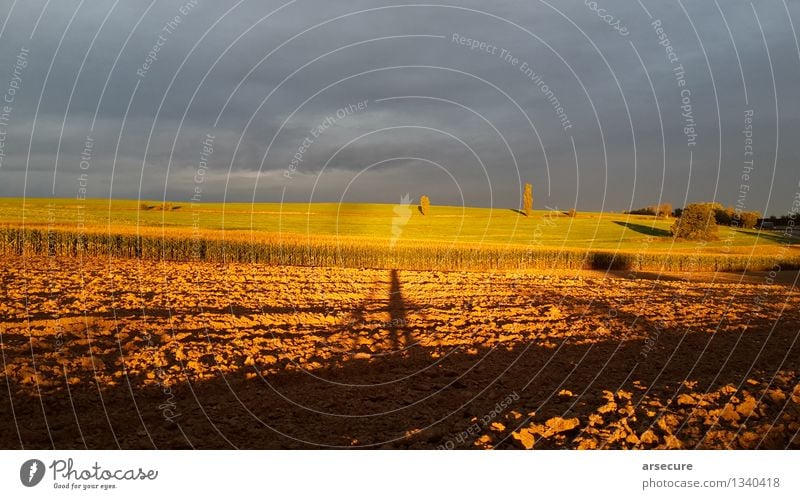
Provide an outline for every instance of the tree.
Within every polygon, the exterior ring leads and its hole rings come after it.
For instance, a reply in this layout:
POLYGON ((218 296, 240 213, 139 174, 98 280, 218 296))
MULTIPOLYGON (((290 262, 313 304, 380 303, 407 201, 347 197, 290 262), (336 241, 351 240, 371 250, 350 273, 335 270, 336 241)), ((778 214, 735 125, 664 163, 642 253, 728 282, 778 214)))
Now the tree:
POLYGON ((420 210, 423 215, 427 215, 429 213, 430 205, 430 201, 428 196, 426 195, 422 195, 420 199, 420 210))
POLYGON ((523 210, 526 216, 530 216, 532 212, 533 208, 533 197, 532 186, 530 183, 526 183, 524 187, 523 200, 523 210))
POLYGON ((669 217, 672 213, 673 209, 671 203, 663 203, 656 206, 654 211, 656 216, 660 218, 665 218, 669 217))
POLYGON ((751 229, 755 227, 760 217, 760 213, 756 211, 746 212, 741 213, 740 217, 740 221, 741 227, 747 229, 751 229))
POLYGON ((695 204, 689 204, 682 212, 680 217, 673 224, 671 230, 672 235, 676 238, 691 240, 701 240, 706 241, 715 239, 717 234, 717 227, 715 217, 716 208, 713 204, 707 203, 699 203, 695 204))
POLYGON ((736 211, 732 207, 726 208, 722 207, 722 205, 717 203, 712 203, 715 213, 715 220, 718 225, 730 225, 734 224, 737 220, 736 211))

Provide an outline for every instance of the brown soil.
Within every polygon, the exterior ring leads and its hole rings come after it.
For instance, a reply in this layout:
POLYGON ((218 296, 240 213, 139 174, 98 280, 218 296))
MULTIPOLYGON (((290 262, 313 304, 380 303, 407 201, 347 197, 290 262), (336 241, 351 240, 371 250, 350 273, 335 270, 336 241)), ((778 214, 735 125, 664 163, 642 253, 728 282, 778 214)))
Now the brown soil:
POLYGON ((5 387, 0 387, 0 448, 310 448, 327 447, 440 448, 800 448, 800 298, 791 286, 687 281, 679 279, 629 279, 592 273, 552 275, 426 272, 153 262, 4 258, 0 267, 0 328, 5 387))

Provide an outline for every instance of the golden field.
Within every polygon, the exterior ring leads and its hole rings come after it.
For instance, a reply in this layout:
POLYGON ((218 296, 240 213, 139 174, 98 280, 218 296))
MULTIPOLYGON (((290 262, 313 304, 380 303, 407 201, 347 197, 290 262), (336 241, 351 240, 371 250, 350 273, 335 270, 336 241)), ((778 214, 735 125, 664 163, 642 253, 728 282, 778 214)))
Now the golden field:
POLYGON ((718 240, 700 243, 673 239, 668 232, 674 219, 612 213, 579 213, 573 218, 558 210, 539 210, 526 217, 514 209, 432 206, 424 217, 414 204, 310 203, 183 203, 138 202, 122 200, 0 199, 0 256, 37 255, 67 257, 133 257, 154 260, 229 262, 286 265, 423 270, 484 271, 542 269, 610 269, 645 271, 750 271, 800 268, 800 240, 790 232, 749 230, 733 227, 720 227, 718 240))

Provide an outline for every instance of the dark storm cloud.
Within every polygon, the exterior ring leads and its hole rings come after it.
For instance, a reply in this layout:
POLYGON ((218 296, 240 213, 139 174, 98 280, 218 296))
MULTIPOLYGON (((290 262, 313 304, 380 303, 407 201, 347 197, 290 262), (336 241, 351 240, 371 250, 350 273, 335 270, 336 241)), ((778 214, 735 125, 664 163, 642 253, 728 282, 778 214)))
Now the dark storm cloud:
POLYGON ((591 210, 619 210, 663 200, 676 204, 715 197, 727 205, 740 198, 744 153, 744 112, 754 110, 754 171, 747 183, 746 208, 772 212, 786 212, 797 189, 797 118, 800 111, 794 88, 800 77, 800 58, 791 22, 800 19, 800 8, 780 2, 670 2, 601 0, 596 2, 456 2, 448 6, 412 6, 386 1, 209 2, 188 0, 148 2, 72 1, 60 2, 2 2, 0 21, 8 20, 0 42, 0 91, 6 93, 21 48, 31 51, 4 128, 0 196, 75 196, 81 174, 88 176, 88 195, 188 200, 195 191, 204 139, 214 145, 201 182, 202 200, 333 200, 394 202, 406 191, 417 197, 424 191, 440 203, 517 206, 521 180, 534 182, 537 204, 591 210), (689 89, 696 144, 688 145, 681 89, 689 89), (453 40, 455 32, 477 42, 475 49, 453 40), (669 42, 659 39, 658 20, 669 42), (669 62, 668 46, 679 60, 669 62), (679 63, 686 72, 676 78, 679 63))

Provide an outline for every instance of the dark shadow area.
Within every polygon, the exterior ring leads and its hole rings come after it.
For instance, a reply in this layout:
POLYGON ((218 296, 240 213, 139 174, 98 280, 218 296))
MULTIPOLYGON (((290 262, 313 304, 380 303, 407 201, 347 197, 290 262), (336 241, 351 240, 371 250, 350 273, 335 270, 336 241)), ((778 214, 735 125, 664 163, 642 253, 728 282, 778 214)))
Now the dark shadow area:
POLYGON ((612 269, 607 271, 607 276, 610 277, 630 279, 638 280, 639 279, 656 281, 675 282, 689 281, 687 277, 674 273, 661 273, 649 271, 633 270, 628 269, 616 270, 612 269))
POLYGON ((800 243, 800 237, 792 236, 791 238, 784 235, 783 231, 773 231, 763 230, 759 231, 751 230, 734 229, 737 233, 744 234, 760 239, 780 244, 796 244, 800 243))
POLYGON ((518 214, 523 216, 527 216, 525 212, 521 210, 517 209, 510 209, 510 211, 511 211, 518 214))
MULTIPOLYGON (((316 333, 321 336, 335 336, 347 332, 352 338, 350 348, 346 351, 353 354, 359 352, 379 355, 392 354, 414 345, 414 339, 410 331, 407 316, 408 312, 421 312, 427 307, 416 304, 407 304, 402 295, 402 287, 399 277, 399 271, 392 269, 389 275, 389 289, 385 298, 382 293, 373 292, 370 296, 349 311, 347 320, 342 324, 332 326, 326 331, 316 333), (387 352, 375 352, 370 349, 360 345, 359 340, 360 328, 372 326, 377 324, 385 328, 389 331, 391 338, 391 350, 387 352), (382 319, 378 321, 367 319, 367 313, 376 311, 376 309, 388 313, 389 321, 382 319), (385 302, 385 306, 375 305, 385 302)), ((298 312, 313 312, 317 309, 313 307, 301 308, 297 307, 298 312)))
POLYGON ((645 225, 630 223, 631 222, 614 221, 615 224, 619 225, 636 232, 650 236, 659 237, 671 237, 671 233, 669 231, 645 225))
POLYGON ((223 307, 199 307, 188 310, 184 307, 176 307, 169 309, 157 309, 147 308, 146 313, 140 308, 129 309, 123 308, 116 308, 113 313, 95 314, 56 314, 44 312, 37 312, 30 314, 28 318, 12 319, 6 319, 7 323, 23 323, 29 320, 69 319, 80 318, 113 320, 118 319, 147 317, 152 318, 167 318, 178 313, 207 314, 211 315, 228 314, 235 316, 262 314, 294 314, 299 313, 324 314, 330 310, 324 305, 308 307, 286 305, 282 306, 244 307, 239 306, 223 307))
POLYGON ((797 270, 782 267, 782 271, 771 277, 767 271, 729 272, 665 272, 661 273, 652 271, 630 270, 614 270, 606 271, 598 270, 600 278, 609 277, 631 279, 640 279, 670 282, 698 282, 726 284, 740 284, 763 285, 768 284, 790 286, 796 283, 800 284, 797 270))
MULTIPOLYGON (((714 391, 726 385, 741 386, 752 377, 767 385, 778 370, 800 372, 800 344, 795 343, 797 324, 781 324, 772 332, 768 321, 754 322, 745 335, 735 332, 704 333, 662 329, 653 337, 654 325, 632 314, 619 313, 620 319, 652 334, 648 339, 628 339, 621 333, 589 343, 579 336, 501 342, 489 347, 475 340, 472 352, 450 347, 417 347, 386 356, 363 359, 348 357, 331 359, 311 375, 284 364, 280 372, 258 376, 258 366, 233 368, 224 373, 212 370, 209 379, 186 379, 168 388, 143 375, 124 377, 98 387, 94 384, 91 371, 65 373, 82 381, 67 386, 62 377, 42 386, 39 398, 35 385, 8 378, 0 406, 0 448, 48 449, 113 448, 248 448, 261 449, 372 446, 392 448, 434 448, 454 439, 513 393, 519 398, 494 418, 509 426, 495 437, 500 448, 514 447, 513 438, 501 439, 515 429, 510 410, 523 415, 536 411, 535 421, 543 422, 554 417, 579 418, 581 426, 588 424, 588 416, 606 403, 604 392, 622 389, 632 393, 637 417, 624 420, 638 435, 655 424, 657 416, 647 416, 653 406, 640 400, 646 395, 667 405, 685 380, 696 382, 696 392, 714 391), (558 396, 565 388, 576 396, 558 396)), ((393 271, 390 288, 389 311, 393 319, 406 320, 400 279, 393 271)), ((686 426, 675 436, 689 444, 710 429, 686 426)), ((572 447, 577 430, 564 434, 564 442, 541 440, 536 448, 572 447)), ((783 402, 768 407, 754 426, 781 416, 787 407, 783 402)), ((793 448, 789 433, 764 442, 762 448, 793 448)), ((592 299, 590 313, 601 314, 614 304, 592 299)), ((608 426, 624 416, 614 411, 602 414, 608 426)), ((668 413, 678 415, 678 406, 673 403, 668 413)), ((715 429, 739 430, 721 423, 715 429)), ((471 448, 471 438, 462 447, 471 448)), ((749 383, 743 388, 757 390, 749 383)))
POLYGON ((408 323, 406 315, 406 305, 403 299, 402 291, 397 270, 393 269, 391 272, 391 283, 389 292, 388 307, 388 311, 390 316, 389 329, 392 335, 394 348, 398 350, 409 346, 414 342, 408 327, 408 323))
POLYGON ((605 270, 609 271, 613 270, 618 271, 632 269, 633 263, 634 255, 616 253, 600 252, 594 252, 589 255, 589 260, 590 268, 594 270, 605 270))

